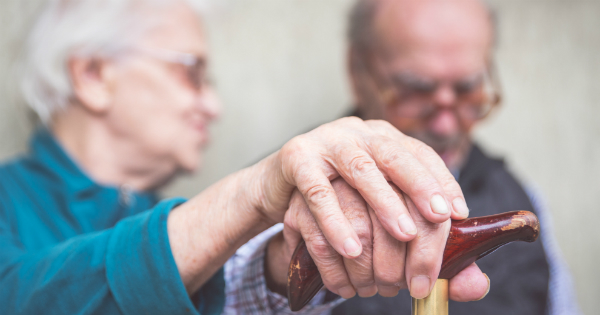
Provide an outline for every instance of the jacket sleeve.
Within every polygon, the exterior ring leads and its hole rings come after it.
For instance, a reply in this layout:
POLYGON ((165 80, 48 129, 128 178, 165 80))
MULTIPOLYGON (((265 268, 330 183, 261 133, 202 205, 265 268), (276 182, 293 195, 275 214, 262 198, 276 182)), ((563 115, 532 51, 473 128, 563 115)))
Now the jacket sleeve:
POLYGON ((545 199, 541 193, 536 187, 528 186, 526 192, 540 221, 541 229, 541 239, 549 266, 550 273, 548 299, 548 315, 555 315, 564 314, 577 315, 582 314, 578 304, 571 274, 567 264, 564 259, 555 236, 552 217, 545 199))
POLYGON ((340 297, 325 302, 326 289, 322 289, 303 309, 297 312, 292 312, 289 307, 287 298, 269 290, 266 284, 264 264, 266 249, 269 241, 272 237, 283 229, 283 224, 279 223, 255 237, 236 251, 233 257, 229 259, 225 266, 225 278, 227 283, 226 294, 226 301, 224 314, 254 314, 258 315, 277 314, 302 315, 315 314, 329 314, 332 309, 345 300, 340 297))
POLYGON ((198 314, 200 309, 204 313, 220 313, 224 300, 224 285, 222 270, 194 296, 195 304, 189 297, 180 278, 169 244, 166 222, 170 210, 183 202, 180 198, 159 203, 155 208, 121 221, 111 229, 78 236, 56 245, 37 251, 27 251, 12 233, 7 209, 0 209, 0 303, 3 314, 198 314))

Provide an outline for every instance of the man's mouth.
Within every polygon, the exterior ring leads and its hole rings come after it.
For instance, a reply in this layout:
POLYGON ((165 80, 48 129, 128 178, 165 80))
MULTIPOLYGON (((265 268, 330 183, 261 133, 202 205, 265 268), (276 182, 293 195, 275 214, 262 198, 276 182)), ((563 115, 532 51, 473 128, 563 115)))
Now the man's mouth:
POLYGON ((459 147, 461 142, 462 137, 460 133, 458 133, 452 136, 444 136, 442 137, 429 132, 417 132, 419 133, 409 134, 409 135, 423 142, 431 147, 442 157, 449 152, 453 151, 459 147))

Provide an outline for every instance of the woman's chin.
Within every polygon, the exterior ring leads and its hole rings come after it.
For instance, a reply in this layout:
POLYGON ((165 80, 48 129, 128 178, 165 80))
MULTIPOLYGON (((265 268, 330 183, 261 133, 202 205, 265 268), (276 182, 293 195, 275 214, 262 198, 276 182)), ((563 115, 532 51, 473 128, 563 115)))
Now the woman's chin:
POLYGON ((189 156, 181 160, 180 166, 182 170, 186 173, 194 173, 200 170, 202 165, 202 155, 200 154, 196 154, 198 155, 189 156))

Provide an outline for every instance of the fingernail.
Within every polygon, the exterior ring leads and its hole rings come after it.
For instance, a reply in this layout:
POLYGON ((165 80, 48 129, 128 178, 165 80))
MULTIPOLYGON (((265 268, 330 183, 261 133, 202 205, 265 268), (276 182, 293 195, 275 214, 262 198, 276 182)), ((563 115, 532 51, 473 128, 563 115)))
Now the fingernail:
POLYGON ((440 195, 434 195, 431 199, 430 203, 433 212, 439 214, 447 214, 449 210, 448 211, 448 206, 445 199, 440 195))
POLYGON ((430 278, 427 276, 415 276, 411 278, 410 293, 413 298, 419 299, 423 299, 429 295, 430 285, 430 278))
POLYGON ((486 278, 488 282, 488 285, 487 290, 484 295, 477 300, 477 301, 481 300, 486 297, 490 290, 491 286, 491 282, 489 278, 486 273, 483 273, 486 278))
POLYGON ((348 238, 344 243, 344 249, 347 255, 354 257, 355 257, 359 256, 361 252, 361 248, 359 244, 353 239, 352 238, 348 238))
POLYGON ((370 297, 374 296, 378 292, 376 284, 372 286, 368 287, 357 288, 357 292, 359 296, 363 298, 370 297))
POLYGON ((417 229, 413 221, 408 214, 401 214, 399 217, 399 226, 401 230, 404 234, 413 235, 417 234, 417 229))
POLYGON ((341 297, 345 299, 349 299, 355 296, 356 293, 353 287, 351 286, 346 286, 339 289, 338 292, 341 297))
POLYGON ((466 203, 464 199, 460 197, 458 197, 454 199, 452 204, 455 210, 460 214, 466 217, 468 217, 469 213, 469 210, 466 203))

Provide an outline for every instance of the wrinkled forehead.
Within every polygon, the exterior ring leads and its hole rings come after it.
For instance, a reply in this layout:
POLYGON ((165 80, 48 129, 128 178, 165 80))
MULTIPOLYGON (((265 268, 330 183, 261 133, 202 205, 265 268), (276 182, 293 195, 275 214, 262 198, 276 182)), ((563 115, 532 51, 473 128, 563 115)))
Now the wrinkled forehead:
POLYGON ((422 1, 400 0, 398 1, 388 1, 385 8, 380 8, 375 24, 375 28, 378 38, 379 51, 389 67, 396 69, 407 69, 425 75, 442 79, 469 75, 485 66, 491 52, 493 37, 493 31, 488 11, 478 1, 464 0, 442 1, 422 1))
POLYGON ((147 14, 150 21, 149 28, 140 39, 140 43, 151 48, 157 48, 166 49, 195 54, 196 55, 206 55, 206 40, 200 15, 183 1, 179 1, 164 7, 151 7, 141 8, 143 14, 147 14))

